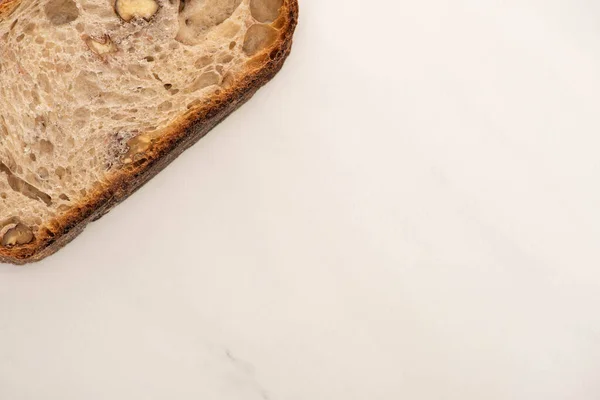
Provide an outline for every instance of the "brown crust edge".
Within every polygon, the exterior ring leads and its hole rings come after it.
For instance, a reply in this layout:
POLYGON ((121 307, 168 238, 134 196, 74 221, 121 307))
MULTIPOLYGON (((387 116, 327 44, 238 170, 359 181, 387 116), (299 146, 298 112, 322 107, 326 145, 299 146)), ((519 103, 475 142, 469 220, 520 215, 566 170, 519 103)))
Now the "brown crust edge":
MULTIPOLYGON (((254 59, 265 59, 267 63, 246 74, 235 86, 224 91, 219 96, 211 98, 209 103, 189 111, 177 123, 173 124, 172 130, 161 138, 160 142, 154 144, 146 158, 109 177, 105 185, 91 194, 78 206, 69 213, 52 221, 45 227, 43 235, 38 232, 34 242, 27 245, 11 248, 0 247, 0 263, 10 263, 20 265, 39 261, 53 254, 71 241, 83 231, 88 224, 100 218, 132 194, 167 166, 182 153, 202 138, 214 127, 253 96, 257 90, 268 82, 279 72, 291 50, 293 33, 297 24, 299 11, 297 0, 285 0, 280 18, 283 19, 280 30, 281 36, 273 46, 257 55, 254 59)), ((3 6, 12 3, 20 3, 20 0, 10 0, 4 3, 0 1, 0 17, 3 6)))
POLYGON ((21 0, 0 0, 0 18, 6 17, 11 15, 20 5, 21 4, 21 0))

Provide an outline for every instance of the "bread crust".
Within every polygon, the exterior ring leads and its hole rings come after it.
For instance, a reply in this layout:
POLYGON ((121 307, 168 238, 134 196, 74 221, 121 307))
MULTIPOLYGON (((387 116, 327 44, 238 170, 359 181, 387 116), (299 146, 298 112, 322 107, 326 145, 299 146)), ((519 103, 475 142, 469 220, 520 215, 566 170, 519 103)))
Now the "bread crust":
POLYGON ((22 0, 6 0, 4 1, 0 0, 0 18, 4 18, 10 16, 16 9, 21 3, 22 0))
MULTIPOLYGON (((298 19, 298 0, 285 0, 277 24, 281 26, 279 38, 272 46, 255 56, 241 79, 218 95, 212 96, 207 102, 189 111, 173 124, 170 128, 148 151, 143 159, 135 163, 125 166, 107 178, 103 186, 91 192, 80 203, 67 213, 51 221, 36 234, 35 240, 29 244, 10 248, 0 247, 0 262, 20 265, 38 261, 51 255, 67 244, 83 231, 88 224, 100 218, 132 194, 167 166, 184 151, 190 147, 203 137, 214 127, 253 96, 256 91, 274 77, 282 67, 291 50, 292 38, 298 19)), ((22 0, 0 0, 0 19, 9 15, 20 5, 22 0)))

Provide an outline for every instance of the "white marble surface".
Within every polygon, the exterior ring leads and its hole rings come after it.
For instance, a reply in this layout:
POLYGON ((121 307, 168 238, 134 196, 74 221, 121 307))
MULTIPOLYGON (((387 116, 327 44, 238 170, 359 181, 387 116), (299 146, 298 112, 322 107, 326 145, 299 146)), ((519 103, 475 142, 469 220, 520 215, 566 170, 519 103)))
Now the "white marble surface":
POLYGON ((600 5, 591 0, 422 0, 418 1, 304 0, 294 51, 282 73, 249 103, 128 201, 91 227, 71 245, 47 261, 24 268, 0 265, 0 400, 28 399, 395 400, 401 399, 514 400, 599 400, 600 394, 600 5))

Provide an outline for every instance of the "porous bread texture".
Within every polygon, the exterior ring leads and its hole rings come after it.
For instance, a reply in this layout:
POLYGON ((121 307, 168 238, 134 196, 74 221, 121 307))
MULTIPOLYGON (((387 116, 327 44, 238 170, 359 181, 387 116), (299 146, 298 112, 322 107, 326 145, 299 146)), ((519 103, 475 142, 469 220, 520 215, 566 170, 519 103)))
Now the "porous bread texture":
POLYGON ((125 21, 115 9, 115 3, 107 0, 22 0, 0 3, 0 259, 10 260, 10 249, 35 241, 36 236, 52 234, 50 224, 83 203, 121 169, 144 160, 149 149, 173 128, 184 115, 238 84, 253 69, 260 68, 272 46, 290 32, 283 32, 282 12, 291 0, 157 0, 158 11, 149 18, 138 17, 125 21))

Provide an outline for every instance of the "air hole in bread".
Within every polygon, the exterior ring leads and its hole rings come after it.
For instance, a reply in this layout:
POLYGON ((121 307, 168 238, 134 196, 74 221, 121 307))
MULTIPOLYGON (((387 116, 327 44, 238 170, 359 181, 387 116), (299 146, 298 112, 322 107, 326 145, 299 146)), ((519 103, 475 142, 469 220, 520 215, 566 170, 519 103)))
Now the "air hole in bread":
POLYGON ((186 91, 188 93, 194 92, 213 85, 217 85, 220 81, 219 75, 214 72, 210 71, 204 73, 198 77, 186 91))
POLYGON ((218 62, 222 64, 226 64, 232 61, 234 58, 232 54, 229 54, 225 53, 219 57, 218 62))
POLYGON ((250 0, 250 10, 253 17, 258 21, 263 23, 270 22, 274 21, 279 16, 280 10, 283 4, 283 0, 250 0))
POLYGON ((213 61, 212 57, 208 56, 204 56, 200 58, 199 58, 195 61, 194 66, 200 69, 206 67, 204 66, 210 65, 213 61))
POLYGON ((101 92, 101 90, 97 84, 98 81, 96 73, 87 71, 81 71, 74 80, 73 85, 73 90, 75 95, 81 99, 86 101, 98 96, 101 92))
POLYGON ((34 107, 31 109, 35 110, 35 106, 40 104, 40 99, 39 95, 37 91, 32 91, 31 93, 32 103, 30 104, 30 108, 33 104, 34 107))
POLYGON ((23 194, 25 196, 34 200, 40 200, 48 206, 52 205, 51 204, 51 198, 48 194, 43 192, 34 186, 13 174, 6 164, 0 162, 0 172, 4 172, 7 176, 7 181, 11 189, 16 192, 23 194))
POLYGON ((37 174, 40 179, 44 180, 48 179, 49 175, 49 174, 48 170, 44 167, 41 167, 37 169, 37 174))
POLYGON ((16 163, 14 159, 11 154, 6 154, 5 160, 4 161, 4 165, 12 172, 16 171, 17 167, 16 163))
POLYGON ((241 0, 189 0, 180 2, 179 15, 179 30, 176 36, 176 40, 187 45, 193 45, 199 43, 209 30, 221 24, 232 16, 232 15, 241 3, 241 0))
POLYGON ((87 108, 85 107, 80 107, 76 109, 75 109, 72 115, 74 119, 78 120, 87 121, 89 118, 89 112, 87 108))
POLYGON ((55 169, 55 173, 58 177, 58 178, 62 180, 64 178, 66 171, 64 167, 63 167, 60 166, 55 169))
POLYGON ((277 31, 273 28, 267 25, 255 24, 248 29, 244 39, 243 50, 248 56, 252 56, 258 53, 262 50, 272 45, 277 38, 277 31))
POLYGON ((187 104, 187 109, 191 109, 201 104, 201 100, 199 99, 197 99, 187 104))
POLYGON ((30 23, 24 28, 23 33, 28 34, 30 34, 34 32, 37 26, 35 23, 30 23))
POLYGON ((79 15, 78 9, 74 0, 49 0, 46 4, 44 8, 45 13, 48 19, 52 25, 58 26, 66 24, 71 22, 77 19, 79 15))
POLYGON ((50 94, 52 86, 48 77, 45 73, 39 73, 37 76, 37 80, 38 84, 42 89, 44 91, 50 94))
POLYGON ((169 111, 173 106, 172 102, 168 101, 166 101, 162 103, 157 107, 158 111, 162 112, 169 111))
POLYGON ((54 146, 52 142, 48 141, 49 140, 41 139, 39 143, 40 152, 43 154, 52 154, 54 150, 54 146))
POLYGON ((70 208, 70 206, 65 204, 62 204, 57 207, 57 210, 61 212, 65 212, 69 210, 70 208))
POLYGON ((220 26, 220 30, 223 36, 225 37, 232 38, 237 35, 241 28, 241 26, 237 24, 230 20, 224 23, 220 26))

